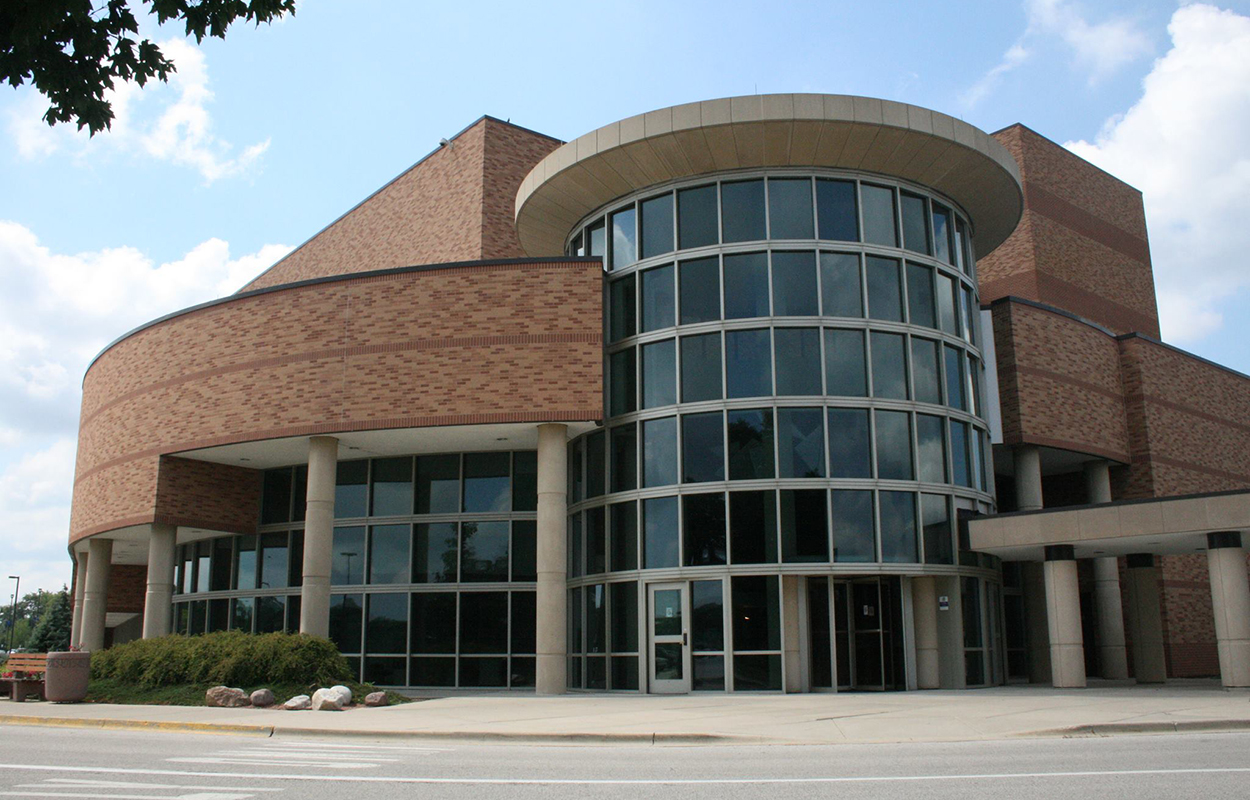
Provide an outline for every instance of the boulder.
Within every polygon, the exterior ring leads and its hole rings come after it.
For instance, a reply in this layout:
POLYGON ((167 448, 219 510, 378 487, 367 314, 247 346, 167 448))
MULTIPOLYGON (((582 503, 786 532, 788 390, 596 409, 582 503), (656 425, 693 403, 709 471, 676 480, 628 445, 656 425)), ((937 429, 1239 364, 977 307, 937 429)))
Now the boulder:
POLYGON ((206 691, 206 704, 211 707, 235 708, 248 706, 251 704, 248 695, 240 689, 223 686, 216 686, 206 691))
POLYGON ((343 707, 340 701, 340 695, 332 689, 320 688, 314 693, 311 700, 311 709, 315 711, 340 711, 343 707))
POLYGON ((273 692, 267 688, 262 688, 252 692, 249 699, 252 706, 262 708, 271 706, 275 703, 275 698, 273 692))
POLYGON ((387 693, 383 691, 371 692, 365 697, 364 702, 365 706, 370 707, 379 707, 388 705, 387 693))
POLYGON ((312 705, 309 695, 299 695, 290 699, 284 703, 284 709, 289 710, 309 710, 312 705))
POLYGON ((353 704, 353 698, 352 691, 347 687, 343 685, 337 685, 330 687, 329 691, 337 693, 339 700, 340 707, 347 707, 353 704))

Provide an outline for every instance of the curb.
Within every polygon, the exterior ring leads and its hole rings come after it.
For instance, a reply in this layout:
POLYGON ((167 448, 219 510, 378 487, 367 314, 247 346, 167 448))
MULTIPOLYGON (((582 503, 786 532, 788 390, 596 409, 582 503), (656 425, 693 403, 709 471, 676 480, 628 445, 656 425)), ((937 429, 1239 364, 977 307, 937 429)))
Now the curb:
POLYGON ((136 720, 96 719, 84 719, 11 715, 0 715, 0 724, 7 724, 46 727, 105 729, 147 730, 215 734, 238 734, 271 737, 274 733, 274 726, 182 722, 168 722, 136 720))
POLYGON ((1165 722, 1131 722, 1092 724, 1042 730, 1020 735, 1025 736, 1106 736, 1126 734, 1149 734, 1168 733, 1250 731, 1250 719, 1231 719, 1229 720, 1200 720, 1165 722))

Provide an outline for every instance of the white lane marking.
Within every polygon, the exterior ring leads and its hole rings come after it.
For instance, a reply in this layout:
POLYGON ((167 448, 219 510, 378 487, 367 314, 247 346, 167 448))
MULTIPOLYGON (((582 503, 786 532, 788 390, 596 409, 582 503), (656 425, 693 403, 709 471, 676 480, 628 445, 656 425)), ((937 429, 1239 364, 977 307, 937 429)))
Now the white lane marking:
POLYGON ((266 749, 289 748, 293 749, 342 750, 348 751, 355 750, 412 752, 452 752, 454 748, 438 748, 382 745, 346 744, 330 743, 307 741, 271 741, 263 745, 266 749))
MULTIPOLYGON (((358 769, 378 767, 380 764, 369 762, 339 762, 327 763, 322 761, 306 760, 267 760, 261 757, 243 758, 208 757, 184 757, 180 758, 167 758, 166 762, 198 764, 221 764, 296 767, 317 767, 329 769, 358 769)), ((191 773, 195 774, 217 774, 215 773, 191 773)))
POLYGON ((479 778, 356 776, 206 772, 168 770, 14 764, 0 763, 0 769, 55 772, 175 776, 220 779, 224 778, 330 782, 415 784, 487 785, 763 785, 913 782, 1103 777, 1124 777, 1250 773, 1250 767, 1111 770, 1029 773, 990 773, 935 775, 869 776, 770 778, 645 779, 479 778))
POLYGON ((51 785, 61 785, 69 787, 133 788, 140 788, 152 790, 165 789, 172 789, 214 791, 228 788, 234 791, 263 792, 281 792, 285 789, 272 787, 230 787, 168 784, 104 780, 97 779, 49 778, 38 784, 19 784, 20 787, 33 787, 51 785))
POLYGON ((0 792, 0 797, 31 797, 54 798, 89 798, 93 800, 103 800, 108 797, 114 800, 247 800, 254 796, 250 794, 212 792, 176 795, 136 795, 114 794, 103 796, 97 793, 41 792, 0 792))
MULTIPOLYGON (((322 760, 328 762, 351 761, 359 761, 363 756, 371 761, 388 762, 397 762, 400 758, 381 757, 360 753, 341 754, 304 751, 287 751, 254 749, 250 750, 243 749, 231 751, 216 751, 210 754, 214 756, 274 759, 322 760)), ((168 758, 167 761, 176 759, 168 758)))

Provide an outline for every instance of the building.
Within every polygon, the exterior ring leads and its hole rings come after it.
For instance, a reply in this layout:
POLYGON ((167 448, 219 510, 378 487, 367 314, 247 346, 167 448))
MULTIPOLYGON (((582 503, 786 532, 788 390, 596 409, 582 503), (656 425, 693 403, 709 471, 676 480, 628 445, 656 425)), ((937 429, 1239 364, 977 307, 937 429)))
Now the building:
POLYGON ((1142 680, 1221 674, 1227 685, 1250 685, 1250 594, 1242 532, 1250 527, 1250 378, 1160 343, 1141 194, 1020 124, 989 135, 947 115, 899 103, 849 96, 763 95, 680 105, 619 121, 567 143, 485 116, 231 296, 152 321, 106 347, 86 373, 69 549, 76 561, 75 640, 93 649, 134 637, 231 629, 329 634, 368 681, 394 686, 655 691, 955 688, 1027 680, 1079 687, 1089 674, 1142 680))

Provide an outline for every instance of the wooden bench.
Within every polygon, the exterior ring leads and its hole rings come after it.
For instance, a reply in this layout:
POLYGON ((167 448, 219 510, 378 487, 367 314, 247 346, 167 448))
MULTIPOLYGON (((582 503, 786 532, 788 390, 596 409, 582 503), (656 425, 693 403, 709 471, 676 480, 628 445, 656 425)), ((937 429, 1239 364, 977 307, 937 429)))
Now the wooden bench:
POLYGON ((44 695, 44 674, 47 668, 47 654, 14 653, 10 655, 6 663, 0 669, 0 673, 12 673, 11 677, 0 678, 0 682, 8 682, 10 690, 10 700, 21 703, 29 696, 38 696, 41 700, 44 695))

